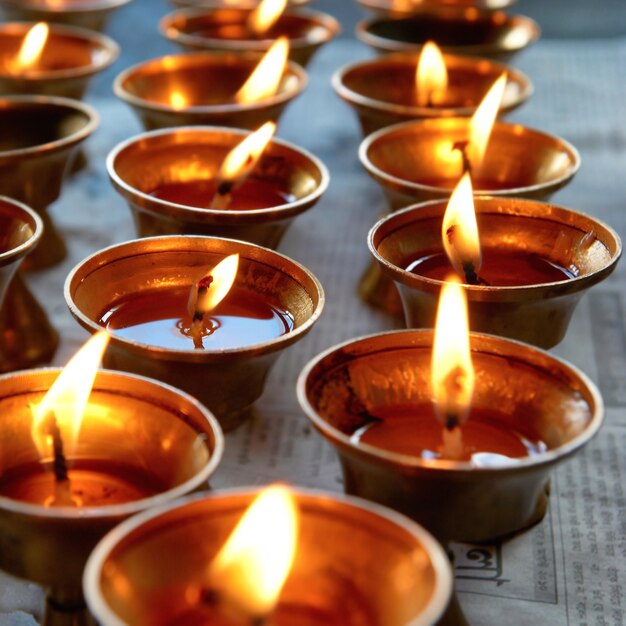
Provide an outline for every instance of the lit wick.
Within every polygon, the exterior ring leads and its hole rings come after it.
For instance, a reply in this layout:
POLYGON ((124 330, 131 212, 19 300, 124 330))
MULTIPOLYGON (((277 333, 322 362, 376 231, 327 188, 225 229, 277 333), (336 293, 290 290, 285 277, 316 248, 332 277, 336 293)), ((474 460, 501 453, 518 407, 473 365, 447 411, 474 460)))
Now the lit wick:
POLYGON ((453 143, 452 150, 460 153, 462 161, 462 174, 478 171, 484 159, 489 141, 497 115, 503 100, 508 76, 504 72, 493 84, 477 108, 468 124, 468 139, 460 140, 453 143))
POLYGON ((448 85, 448 78, 447 71, 444 59, 440 49, 434 42, 430 41, 424 45, 420 54, 416 71, 416 93, 418 106, 426 107, 430 108, 442 100, 448 85))
POLYGON ((195 349, 204 349, 203 338, 212 334, 219 326, 218 322, 207 325, 207 316, 228 294, 235 280, 238 268, 239 254, 234 254, 225 258, 213 268, 207 272, 191 286, 187 307, 188 313, 191 318, 191 326, 186 329, 182 323, 178 324, 182 333, 192 338, 195 349))
POLYGON ((94 335, 74 356, 53 383, 39 404, 30 407, 33 417, 31 428, 31 435, 42 460, 49 456, 51 450, 53 458, 52 469, 54 476, 54 491, 44 504, 48 506, 80 506, 80 499, 72 497, 71 485, 65 448, 68 442, 72 454, 78 440, 81 425, 100 361, 109 340, 109 335, 103 331, 94 335))
POLYGON ((218 617, 231 618, 233 623, 246 623, 252 626, 268 626, 295 557, 298 533, 298 513, 296 500, 287 487, 280 485, 272 485, 262 491, 245 512, 231 534, 207 569, 206 586, 187 589, 186 598, 191 605, 204 605, 213 613, 207 623, 222 623, 218 617))
POLYGON ((29 29, 25 36, 18 53, 16 57, 8 63, 8 67, 9 71, 17 74, 29 70, 35 69, 42 54, 48 38, 49 32, 49 26, 44 22, 39 22, 29 29))
POLYGON ((232 202, 232 191, 239 185, 252 173, 260 158, 273 136, 277 126, 272 122, 267 122, 256 131, 248 136, 230 151, 224 160, 217 174, 217 189, 209 208, 216 210, 227 210, 232 202))
POLYGON ((442 426, 443 452, 444 459, 463 460, 467 457, 463 443, 461 427, 468 418, 474 386, 475 375, 471 360, 469 340, 469 327, 466 296, 458 277, 451 275, 442 288, 440 297, 435 330, 431 371, 431 385, 436 413, 442 426))
POLYGON ((464 277, 466 284, 475 285, 485 285, 489 284, 478 275, 482 260, 478 229, 473 200, 473 189, 469 173, 465 173, 453 191, 446 209, 442 224, 442 239, 444 248, 450 262, 459 275, 464 277))
POLYGON ((262 0, 259 4, 250 14, 246 23, 246 27, 249 32, 256 37, 260 37, 266 34, 269 30, 278 20, 287 6, 287 0, 262 0))

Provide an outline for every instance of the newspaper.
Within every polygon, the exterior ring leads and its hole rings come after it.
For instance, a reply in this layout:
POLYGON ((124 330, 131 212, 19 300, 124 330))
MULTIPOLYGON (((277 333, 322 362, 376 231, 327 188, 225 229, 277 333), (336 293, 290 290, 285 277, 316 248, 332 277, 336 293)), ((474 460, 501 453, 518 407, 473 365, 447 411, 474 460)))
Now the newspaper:
MULTIPOLYGON (((554 351, 584 369, 599 385, 608 408, 601 433, 588 446, 554 473, 549 512, 541 523, 506 543, 476 546, 451 545, 457 593, 468 622, 475 626, 546 624, 557 626, 617 626, 626 623, 626 499, 623 491, 626 478, 626 396, 625 271, 623 267, 579 304, 566 340, 554 351)), ((306 486, 341 492, 343 483, 335 453, 312 428, 297 405, 294 382, 305 363, 322 350, 342 340, 393 328, 401 324, 364 305, 355 293, 358 279, 369 261, 365 235, 385 206, 381 190, 362 170, 356 157, 360 133, 350 110, 333 94, 328 80, 336 68, 370 53, 354 40, 340 40, 325 48, 310 67, 311 79, 307 93, 292 105, 281 122, 279 135, 312 151, 325 161, 333 175, 330 190, 317 207, 295 221, 279 249, 312 269, 324 285, 328 302, 321 320, 309 335, 283 355, 271 373, 263 397, 257 402, 252 419, 227 437, 226 455, 212 483, 213 488, 267 483, 279 479, 306 486)), ((556 197, 557 202, 598 216, 626 234, 626 213, 623 209, 626 165, 626 126, 623 104, 626 99, 626 40, 604 40, 596 42, 540 42, 520 58, 518 65, 533 78, 537 94, 512 119, 565 137, 582 151, 583 167, 576 180, 556 197)), ((104 168, 105 155, 118 142, 141 130, 128 108, 108 96, 90 100, 102 114, 102 128, 86 143, 91 166, 71 180, 51 212, 69 241, 70 256, 61 266, 28 278, 63 338, 54 364, 63 364, 86 337, 68 313, 61 294, 64 277, 77 261, 101 247, 134 237, 130 215, 122 199, 111 189, 104 168)), ((33 586, 0 577, 0 624, 33 623, 17 610, 39 616, 41 598, 33 586)))

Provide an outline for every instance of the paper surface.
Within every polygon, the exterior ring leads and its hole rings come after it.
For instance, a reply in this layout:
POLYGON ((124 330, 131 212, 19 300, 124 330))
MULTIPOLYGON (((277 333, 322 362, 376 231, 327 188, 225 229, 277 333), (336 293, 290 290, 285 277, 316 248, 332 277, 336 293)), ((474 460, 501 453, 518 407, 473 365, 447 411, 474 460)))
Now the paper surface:
MULTIPOLYGON (((625 496, 626 396, 625 271, 621 268, 580 303, 565 341, 554 352, 575 363, 599 384, 608 409, 601 433, 585 450, 554 473, 549 513, 541 524, 503 545, 453 546, 457 592, 469 623, 477 626, 541 624, 577 626, 617 626, 626 622, 626 500, 625 496)), ((341 39, 323 50, 311 66, 311 82, 305 94, 290 108, 280 124, 278 135, 312 151, 328 165, 332 178, 330 189, 318 206, 295 221, 279 249, 314 271, 326 290, 327 303, 321 321, 305 339, 285 352, 271 373, 263 398, 255 405, 255 418, 227 437, 226 456, 212 483, 213 488, 259 484, 279 479, 305 486, 342 491, 341 476, 334 451, 324 443, 300 411, 295 394, 296 376, 312 356, 342 340, 393 328, 396 322, 364 305, 356 295, 356 284, 369 259, 365 241, 368 230, 385 207, 382 193, 361 168, 356 157, 360 135, 351 111, 333 93, 329 83, 332 72, 345 63, 367 56, 369 51, 356 42, 341 39)), ((626 233, 625 188, 626 158, 626 81, 626 41, 604 40, 596 42, 540 42, 521 57, 517 65, 531 76, 537 90, 531 101, 510 119, 565 137, 582 152, 583 168, 572 184, 557 195, 554 202, 601 217, 622 234, 626 233)), ((68 182, 63 196, 50 211, 69 240, 70 257, 58 268, 29 277, 29 282, 45 305, 63 340, 54 364, 63 364, 87 336, 67 312, 61 289, 67 272, 85 256, 105 246, 134 237, 129 211, 108 183, 104 162, 107 153, 115 144, 141 130, 128 108, 111 96, 89 100, 101 113, 102 128, 86 143, 91 167, 68 182)), ((38 614, 39 596, 30 585, 0 577, 0 623, 27 624, 15 611, 21 609, 38 614), (2 622, 2 613, 10 614, 10 621, 2 622)))

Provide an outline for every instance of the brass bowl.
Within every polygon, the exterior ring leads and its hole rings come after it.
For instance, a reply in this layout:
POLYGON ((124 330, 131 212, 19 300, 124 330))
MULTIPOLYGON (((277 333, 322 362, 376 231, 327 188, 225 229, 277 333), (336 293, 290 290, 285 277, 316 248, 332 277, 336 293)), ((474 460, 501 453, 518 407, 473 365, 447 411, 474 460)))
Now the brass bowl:
POLYGON ((419 13, 440 11, 444 9, 448 11, 456 10, 462 12, 468 9, 491 11, 505 9, 515 4, 517 0, 356 0, 359 6, 378 15, 393 18, 409 17, 419 13))
MULTIPOLYGON (((379 411, 423 406, 431 402, 430 383, 432 332, 423 330, 385 332, 339 344, 316 357, 303 369, 298 382, 298 397, 302 408, 315 427, 338 452, 343 471, 345 492, 363 497, 398 510, 420 523, 442 541, 489 542, 511 535, 539 521, 547 510, 549 473, 559 463, 573 455, 597 433, 603 420, 603 402, 594 384, 579 370, 547 353, 517 342, 486 335, 471 335, 472 357, 477 374, 472 406, 476 409, 496 407, 511 419, 507 427, 530 426, 549 446, 546 452, 518 459, 511 465, 487 468, 460 461, 434 461, 352 442, 351 434, 379 411)), ((419 424, 420 414, 416 411, 415 422, 419 424)))
POLYGON ((0 8, 6 20, 32 21, 37 22, 42 21, 76 26, 100 32, 104 30, 112 13, 129 2, 131 0, 60 0, 52 2, 44 0, 0 0, 0 8))
MULTIPOLYGON (((535 201, 509 198, 477 197, 474 199, 482 247, 535 253, 565 268, 576 267, 580 275, 563 281, 524 286, 466 286, 472 330, 508 337, 546 348, 553 347, 563 339, 575 307, 588 289, 608 277, 616 267, 622 251, 620 238, 615 231, 595 218, 564 208, 535 201)), ((441 239, 441 225, 446 206, 446 201, 436 201, 413 206, 382 219, 371 230, 368 239, 370 252, 385 274, 393 280, 398 288, 404 308, 406 324, 411 328, 433 327, 441 282, 405 270, 412 260, 443 250, 441 239)))
POLYGON ((365 137, 377 130, 397 123, 416 119, 446 117, 471 117, 493 83, 505 71, 508 78, 500 113, 505 114, 514 110, 522 104, 532 95, 533 87, 529 78, 522 72, 490 60, 448 54, 444 55, 449 81, 445 106, 427 107, 418 105, 415 101, 415 76, 420 54, 410 53, 395 53, 349 64, 338 70, 332 77, 333 87, 340 97, 356 111, 365 137))
POLYGON ((205 237, 186 236, 148 238, 128 242, 104 249, 81 262, 70 272, 65 285, 65 299, 71 313, 83 327, 93 334, 101 329, 98 320, 110 305, 124 296, 176 285, 191 285, 201 272, 213 266, 226 255, 237 253, 241 256, 235 284, 268 297, 280 308, 291 313, 294 319, 294 329, 270 341, 231 349, 179 350, 162 348, 130 340, 113 334, 103 361, 106 367, 142 374, 168 383, 192 394, 212 410, 225 430, 232 430, 246 418, 245 411, 262 393, 268 371, 283 350, 296 342, 309 332, 321 314, 325 302, 321 285, 309 271, 289 258, 271 250, 239 241, 205 237))
POLYGON ((247 135, 246 131, 214 127, 182 127, 144 133, 121 143, 112 150, 107 159, 107 170, 115 188, 129 204, 139 237, 169 234, 199 234, 240 239, 275 249, 293 219, 316 204, 328 187, 329 175, 325 166, 315 157, 302 149, 280 140, 272 139, 250 178, 280 183, 280 187, 295 197, 293 201, 275 207, 253 210, 222 210, 195 208, 152 197, 151 192, 163 183, 179 180, 180 173, 192 167, 198 178, 212 179, 227 153, 247 135))
MULTIPOLYGON (((379 624, 387 626, 431 626, 437 622, 450 598, 452 583, 451 569, 444 551, 422 528, 397 513, 359 499, 298 489, 294 491, 299 509, 300 533, 294 565, 281 594, 281 601, 302 608, 311 602, 317 616, 331 615, 334 623, 349 626, 379 624)), ((248 490, 231 490, 199 498, 189 498, 180 503, 143 514, 121 525, 104 538, 91 557, 84 575, 84 589, 91 612, 102 626, 164 625, 189 608, 181 590, 203 584, 208 565, 258 491, 248 490), (127 593, 117 583, 125 580, 127 593), (151 572, 148 581, 141 572, 151 572)))
POLYGON ((44 223, 44 234, 35 252, 30 254, 26 262, 28 268, 43 268, 59 263, 66 255, 65 244, 45 209, 59 197, 66 172, 78 147, 97 127, 99 118, 96 112, 92 107, 74 100, 48 96, 1 96, 0 101, 0 126, 3 130, 0 136, 0 193, 23 202, 38 212, 44 223))
MULTIPOLYGON (((80 510, 73 507, 47 507, 0 496, 0 568, 12 575, 43 585, 48 591, 45 625, 67 626, 87 623, 81 585, 82 572, 90 552, 103 535, 123 520, 138 512, 164 504, 191 492, 206 488, 208 480, 219 464, 224 449, 224 438, 217 422, 207 409, 186 394, 156 381, 117 372, 98 371, 91 397, 100 406, 112 407, 110 411, 88 411, 82 426, 76 457, 126 464, 143 472, 149 469, 165 488, 158 494, 122 504, 85 507, 80 510)), ((29 402, 38 402, 59 374, 58 369, 24 371, 0 377, 2 472, 40 460, 30 434, 31 422, 29 402)))
POLYGON ((340 33, 341 27, 336 19, 324 13, 305 9, 287 9, 263 39, 250 38, 244 26, 252 9, 226 8, 213 9, 203 8, 186 8, 177 10, 163 18, 160 23, 160 31, 169 40, 188 50, 210 50, 226 52, 266 52, 276 38, 287 35, 290 45, 289 59, 305 67, 319 48, 330 41, 340 33), (226 30, 227 36, 221 34, 226 30))
MULTIPOLYGON (((0 94, 38 94, 78 99, 82 99, 89 83, 93 76, 109 67, 119 56, 119 46, 109 37, 80 28, 51 24, 47 42, 37 68, 16 74, 7 71, 6 67, 0 63, 0 94)), ((27 32, 35 23, 0 23, 0 60, 16 55, 27 32)))
POLYGON ((208 125, 255 129, 268 121, 277 122, 285 107, 305 89, 308 79, 305 71, 293 62, 289 62, 276 95, 251 104, 239 104, 232 99, 262 58, 260 53, 238 53, 198 52, 162 57, 136 65, 120 73, 114 81, 114 93, 132 107, 141 120, 146 130, 189 125, 208 125), (181 107, 172 103, 173 93, 184 97, 185 105, 181 107))
MULTIPOLYGON (((403 123, 385 128, 370 135, 360 144, 359 155, 361 163, 371 177, 382 186, 393 210, 413 203, 447 198, 463 173, 461 159, 453 158, 452 144, 467 139, 468 118, 438 118, 403 123)), ((473 175, 475 193, 506 197, 519 197, 547 200, 558 190, 570 182, 580 167, 580 155, 573 146, 561 138, 519 125, 497 121, 494 126, 483 163, 473 175)))
POLYGON ((456 54, 490 58, 505 61, 535 42, 540 37, 540 29, 537 23, 527 17, 519 15, 509 15, 501 11, 481 11, 474 8, 469 8, 460 13, 457 10, 430 12, 399 19, 394 19, 387 17, 373 17, 358 23, 356 29, 357 38, 380 53, 393 52, 419 52, 423 44, 430 40, 434 41, 444 52, 456 54))
MULTIPOLYGON (((450 159, 453 143, 467 137, 468 118, 437 118, 403 123, 385 128, 370 135, 360 144, 359 157, 367 172, 380 184, 393 211, 418 202, 447 199, 462 173, 462 160, 450 159)), ((580 156, 574 147, 562 139, 519 125, 496 122, 489 143, 485 159, 473 180, 476 194, 485 194, 501 197, 517 197, 547 200, 574 177, 580 166, 580 156)), ((363 299, 371 305, 394 315, 401 315, 402 309, 397 293, 391 282, 384 277, 377 266, 373 265, 367 270, 360 283, 359 291, 363 299)))
POLYGON ((48 362, 52 359, 58 345, 58 335, 49 322, 46 314, 29 290, 18 271, 19 266, 24 258, 39 242, 43 233, 43 223, 40 217, 31 209, 21 203, 6 197, 0 197, 0 280, 0 373, 21 369, 48 362))

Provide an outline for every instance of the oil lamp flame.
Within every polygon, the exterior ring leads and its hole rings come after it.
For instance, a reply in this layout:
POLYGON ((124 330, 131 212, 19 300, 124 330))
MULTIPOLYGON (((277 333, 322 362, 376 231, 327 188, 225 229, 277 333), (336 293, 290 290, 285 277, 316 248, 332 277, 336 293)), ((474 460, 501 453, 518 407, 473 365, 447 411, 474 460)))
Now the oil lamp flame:
POLYGON ((464 289, 456 276, 451 274, 442 288, 438 308, 435 330, 431 371, 431 388, 437 416, 443 427, 450 430, 465 423, 468 416, 474 387, 475 375, 471 359, 467 302, 464 289))
POLYGON ((235 96, 235 101, 242 104, 254 103, 270 97, 277 93, 287 61, 289 50, 289 40, 285 37, 280 37, 269 49, 257 66, 235 96))
POLYGON ((256 35, 263 35, 273 26, 280 17, 287 5, 287 0, 263 0, 250 14, 247 21, 247 26, 248 30, 256 35))
POLYGON ((433 105, 441 102, 448 85, 448 75, 444 59, 440 49, 434 42, 430 41, 424 45, 420 54, 416 72, 416 84, 418 105, 424 107, 433 105))
POLYGON ((30 29, 25 36, 19 51, 13 65, 15 71, 31 69, 35 66, 41 56, 47 40, 49 32, 49 26, 44 22, 39 22, 30 29))
POLYGON ((110 336, 105 331, 101 331, 90 338, 72 358, 54 382, 39 404, 32 408, 33 421, 31 427, 31 434, 40 455, 43 459, 51 454, 52 442, 49 423, 51 416, 55 419, 65 446, 71 454, 77 443, 85 410, 102 356, 108 344, 110 336))
POLYGON ((507 82, 507 76, 504 72, 493 84, 477 108, 469 123, 469 133, 468 158, 475 172, 481 165, 485 155, 490 136, 502 102, 507 82))
POLYGON ((264 489, 243 515, 236 527, 212 563, 209 575, 212 585, 226 602, 248 617, 259 619, 268 615, 274 608, 293 564, 297 544, 298 524, 297 503, 286 486, 274 485, 264 489))
POLYGON ((184 109, 188 104, 188 100, 184 94, 178 90, 174 90, 170 95, 170 105, 173 109, 178 111, 184 109))
POLYGON ((443 218, 442 227, 442 239, 444 248, 450 262, 459 275, 467 277, 469 273, 477 274, 481 266, 481 249, 473 198, 473 192, 470 174, 466 172, 462 177, 452 193, 443 218))
POLYGON ((217 177, 220 182, 234 183, 247 177, 255 167, 263 152, 272 138, 276 129, 276 125, 272 122, 267 122, 256 131, 248 136, 234 148, 228 154, 222 164, 218 173, 217 177))
POLYGON ((205 315, 211 311, 225 298, 232 287, 236 277, 238 268, 239 258, 239 254, 234 254, 226 257, 199 279, 191 288, 188 304, 188 311, 190 316, 193 317, 197 314, 205 315))

